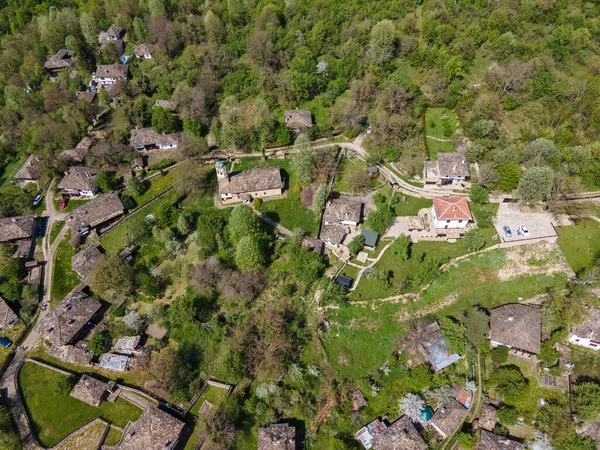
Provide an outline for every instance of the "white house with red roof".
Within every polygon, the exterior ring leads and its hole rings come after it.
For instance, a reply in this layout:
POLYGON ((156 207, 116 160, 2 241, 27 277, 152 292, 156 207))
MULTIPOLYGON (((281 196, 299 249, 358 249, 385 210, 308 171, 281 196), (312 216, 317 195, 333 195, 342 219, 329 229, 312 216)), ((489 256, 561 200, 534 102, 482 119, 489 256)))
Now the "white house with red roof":
POLYGON ((452 196, 446 197, 433 198, 432 216, 434 225, 436 229, 465 229, 469 223, 473 221, 473 217, 466 197, 452 196))

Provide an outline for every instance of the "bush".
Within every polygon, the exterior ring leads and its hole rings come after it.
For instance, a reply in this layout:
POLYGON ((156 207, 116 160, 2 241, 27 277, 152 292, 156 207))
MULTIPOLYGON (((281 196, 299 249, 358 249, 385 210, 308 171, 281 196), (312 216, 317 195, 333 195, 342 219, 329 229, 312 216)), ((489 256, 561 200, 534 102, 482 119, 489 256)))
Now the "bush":
POLYGON ((485 188, 481 186, 477 185, 472 185, 470 189, 470 198, 473 203, 480 204, 485 204, 489 202, 489 191, 485 188))
POLYGON ((168 158, 166 158, 156 163, 151 165, 148 167, 148 171, 161 170, 175 164, 176 161, 172 159, 168 158))
POLYGON ((503 364, 507 361, 509 352, 509 348, 505 346, 500 346, 493 348, 490 353, 493 362, 499 365, 503 364))
POLYGON ((261 206, 262 202, 263 201, 259 198, 253 198, 252 203, 253 207, 257 208, 261 206))
POLYGON ((364 239, 363 235, 359 235, 354 237, 348 245, 348 250, 349 250, 351 254, 355 255, 361 251, 364 245, 365 240, 364 239))
POLYGON ((502 405, 498 410, 497 414, 498 416, 498 420, 504 425, 515 425, 518 421, 518 415, 516 410, 514 407, 507 405, 502 405))
POLYGON ((481 233, 478 229, 473 229, 465 233, 464 240, 465 244, 469 252, 475 252, 480 250, 485 247, 485 243, 486 243, 485 239, 481 233))

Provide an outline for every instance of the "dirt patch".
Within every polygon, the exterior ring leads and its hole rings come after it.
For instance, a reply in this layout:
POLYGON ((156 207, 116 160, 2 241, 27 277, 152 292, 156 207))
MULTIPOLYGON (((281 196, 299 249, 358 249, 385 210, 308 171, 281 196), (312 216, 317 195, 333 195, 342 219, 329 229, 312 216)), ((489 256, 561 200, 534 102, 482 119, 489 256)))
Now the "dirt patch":
POLYGON ((319 185, 316 181, 308 186, 302 189, 300 197, 301 197, 301 201, 304 208, 310 209, 312 206, 313 197, 315 193, 319 186, 319 185))
POLYGON ((537 243, 524 246, 519 246, 508 248, 506 254, 507 261, 503 268, 498 271, 498 280, 505 281, 518 276, 527 275, 531 275, 563 273, 570 277, 575 275, 573 271, 568 264, 557 243, 553 242, 542 241, 537 243))

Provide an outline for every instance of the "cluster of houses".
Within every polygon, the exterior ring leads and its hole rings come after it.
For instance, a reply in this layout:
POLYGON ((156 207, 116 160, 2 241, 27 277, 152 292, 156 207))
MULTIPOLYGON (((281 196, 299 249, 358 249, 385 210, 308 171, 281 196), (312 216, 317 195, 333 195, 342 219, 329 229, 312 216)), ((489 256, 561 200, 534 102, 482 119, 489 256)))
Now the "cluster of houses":
MULTIPOLYGON (((418 420, 412 421, 404 415, 393 421, 376 419, 356 432, 355 438, 361 442, 366 449, 384 450, 391 449, 426 449, 427 445, 421 436, 421 432, 427 428, 435 431, 441 441, 452 435, 462 424, 466 417, 472 401, 472 393, 464 389, 454 386, 451 400, 438 405, 434 411, 428 406, 423 409, 418 420)), ((490 325, 490 342, 493 347, 502 346, 508 347, 510 354, 529 359, 534 358, 541 350, 541 311, 539 306, 521 303, 504 304, 491 310, 490 325)), ((422 326, 412 332, 402 344, 399 350, 409 352, 411 365, 427 364, 436 372, 440 372, 461 358, 458 354, 449 351, 437 321, 422 326)), ((474 423, 474 427, 480 431, 478 442, 474 448, 478 450, 523 450, 525 445, 506 436, 497 435, 493 431, 497 423, 497 402, 485 399, 479 417, 474 423)), ((572 328, 568 339, 570 343, 594 350, 600 350, 600 310, 590 308, 587 320, 572 328)), ((353 394, 353 409, 357 410, 367 405, 359 391, 353 394)), ((600 431, 600 421, 596 427, 591 426, 582 434, 589 435, 600 431)))

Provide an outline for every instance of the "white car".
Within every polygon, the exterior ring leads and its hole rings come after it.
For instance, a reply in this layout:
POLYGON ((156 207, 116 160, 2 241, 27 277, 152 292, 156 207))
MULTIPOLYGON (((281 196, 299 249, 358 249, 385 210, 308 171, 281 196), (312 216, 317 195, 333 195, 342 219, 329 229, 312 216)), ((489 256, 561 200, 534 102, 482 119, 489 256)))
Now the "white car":
POLYGON ((37 195, 36 195, 33 201, 33 206, 38 206, 41 202, 43 198, 44 197, 40 194, 39 194, 37 195))
POLYGON ((372 124, 368 126, 367 130, 367 134, 371 134, 373 130, 373 126, 372 124))
POLYGON ((526 226, 525 225, 521 225, 520 228, 522 233, 524 237, 528 237, 530 234, 526 226))

